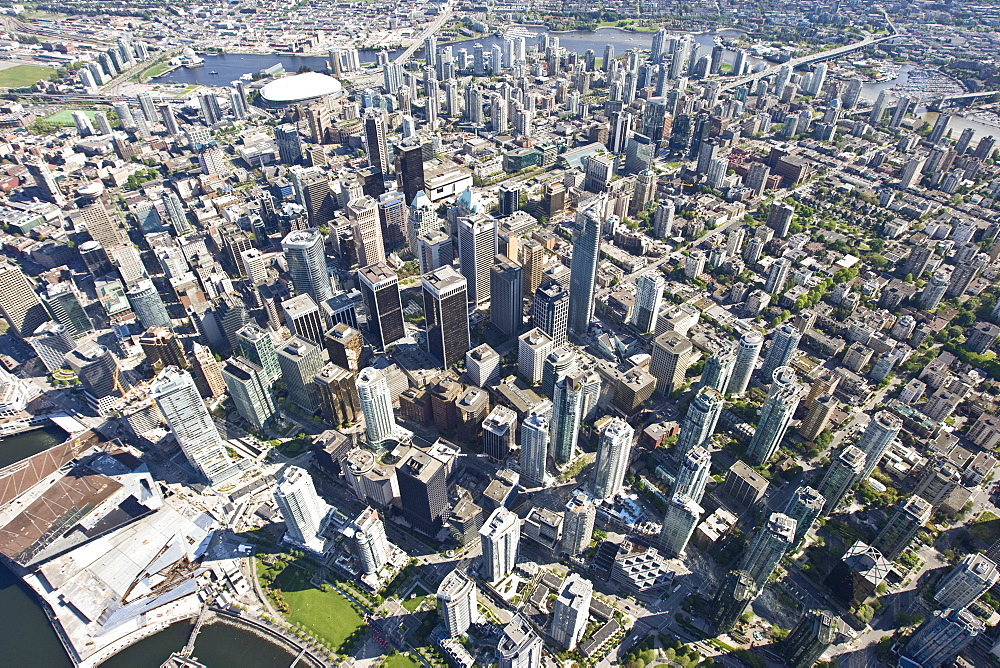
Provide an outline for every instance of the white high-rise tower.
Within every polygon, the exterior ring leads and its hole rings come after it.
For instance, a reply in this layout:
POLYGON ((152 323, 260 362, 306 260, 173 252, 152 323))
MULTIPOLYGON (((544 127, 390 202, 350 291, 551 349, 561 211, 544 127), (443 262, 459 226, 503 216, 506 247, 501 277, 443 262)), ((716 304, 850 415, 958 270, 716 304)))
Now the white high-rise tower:
POLYGON ((278 480, 275 490, 275 500, 285 520, 287 529, 285 541, 317 553, 323 553, 325 541, 319 536, 330 508, 318 495, 310 475, 302 468, 289 465, 278 480))
POLYGON ((634 432, 633 428, 620 418, 613 418, 605 428, 601 436, 595 469, 594 489, 596 498, 603 499, 609 499, 621 490, 628 466, 634 432))

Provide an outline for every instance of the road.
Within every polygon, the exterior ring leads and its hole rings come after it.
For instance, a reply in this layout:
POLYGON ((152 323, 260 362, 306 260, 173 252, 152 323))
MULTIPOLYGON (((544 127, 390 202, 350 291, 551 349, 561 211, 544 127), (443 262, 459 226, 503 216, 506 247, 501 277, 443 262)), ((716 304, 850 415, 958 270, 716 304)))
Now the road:
POLYGON ((444 25, 451 16, 453 12, 452 3, 448 2, 441 7, 441 13, 439 17, 419 34, 414 40, 412 44, 408 47, 393 60, 398 64, 404 64, 418 48, 421 48, 425 39, 430 36, 444 25))

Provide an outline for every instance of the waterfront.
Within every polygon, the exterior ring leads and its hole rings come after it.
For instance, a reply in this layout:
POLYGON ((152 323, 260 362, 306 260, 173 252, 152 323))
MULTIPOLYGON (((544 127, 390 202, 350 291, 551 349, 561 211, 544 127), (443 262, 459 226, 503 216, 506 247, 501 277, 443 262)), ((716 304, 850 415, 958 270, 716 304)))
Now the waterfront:
POLYGON ((4 467, 43 451, 64 441, 67 434, 60 428, 50 423, 41 428, 4 437, 0 441, 0 468, 4 467))

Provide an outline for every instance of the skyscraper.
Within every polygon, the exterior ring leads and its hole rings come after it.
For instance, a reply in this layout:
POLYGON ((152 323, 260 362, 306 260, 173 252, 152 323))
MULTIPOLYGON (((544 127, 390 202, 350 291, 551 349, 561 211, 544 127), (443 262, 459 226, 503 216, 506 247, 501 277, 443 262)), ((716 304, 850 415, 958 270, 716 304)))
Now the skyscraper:
POLYGON ((849 491, 860 479, 865 466, 865 454, 859 449, 853 446, 847 446, 830 462, 825 473, 818 486, 818 491, 825 499, 823 510, 823 514, 829 514, 833 512, 849 491))
POLYGON ((691 363, 694 354, 694 350, 690 340, 673 330, 665 332, 654 339, 652 349, 652 357, 649 368, 649 373, 656 378, 656 391, 664 395, 669 395, 677 390, 683 385, 686 372, 691 363))
POLYGON ((389 157, 386 136, 387 132, 385 114, 380 110, 371 109, 366 113, 364 122, 366 143, 368 151, 369 163, 376 172, 383 175, 388 174, 389 170, 389 157))
POLYGON ((571 556, 579 555, 590 546, 592 538, 596 514, 596 509, 592 501, 582 490, 578 490, 567 503, 563 516, 563 533, 561 541, 561 551, 571 556))
POLYGON ((486 304, 490 298, 490 271, 497 253, 496 221, 481 215, 475 215, 459 219, 458 224, 459 259, 461 272, 468 282, 468 296, 469 304, 474 307, 486 304))
POLYGON ((695 446, 686 453, 680 463, 674 486, 673 493, 688 497, 695 503, 700 504, 711 472, 711 458, 709 452, 701 446, 695 446))
POLYGON ((497 255, 495 261, 490 271, 490 307, 491 321, 506 337, 515 336, 523 323, 523 269, 520 264, 508 258, 504 255, 497 255))
POLYGON ((522 422, 521 433, 520 471, 522 484, 526 487, 534 486, 539 487, 545 484, 546 463, 548 454, 549 434, 549 428, 548 421, 544 415, 539 413, 532 413, 522 422))
POLYGON ((775 370, 780 367, 789 365, 797 351, 799 342, 801 338, 801 332, 789 323, 785 323, 777 328, 773 334, 771 344, 761 370, 761 377, 766 381, 772 378, 775 370))
POLYGON ((735 365, 736 357, 736 347, 733 342, 726 340, 721 347, 708 357, 703 367, 699 385, 699 389, 706 388, 714 389, 723 394, 726 390, 735 365))
POLYGON ((277 413, 277 405, 264 369, 260 366, 242 357, 232 357, 221 367, 221 376, 239 414, 258 430, 263 430, 277 413))
POLYGON ((396 475, 399 488, 401 510, 405 519, 425 533, 435 535, 440 529, 444 515, 448 508, 448 487, 447 480, 449 463, 441 458, 433 451, 429 452, 413 447, 396 466, 396 475))
POLYGON ((788 258, 783 257, 776 260, 772 265, 769 271, 765 284, 764 291, 770 295, 774 296, 781 292, 788 280, 792 264, 788 258))
POLYGON ((798 487, 787 502, 784 512, 787 516, 796 521, 796 529, 792 545, 793 548, 799 545, 807 533, 812 527, 823 510, 826 500, 817 490, 807 486, 798 487))
POLYGON ((412 205, 418 192, 423 191, 425 187, 424 180, 424 165, 421 145, 417 145, 401 147, 397 149, 396 165, 397 177, 402 187, 407 203, 412 205))
POLYGON ((790 668, 810 668, 815 665, 825 651, 836 641, 840 631, 840 620, 831 612, 824 610, 810 610, 805 612, 800 620, 785 639, 780 644, 778 649, 790 668))
POLYGON ((712 612, 712 619, 715 625, 717 634, 725 633, 732 629, 743 613, 758 593, 759 589, 750 574, 744 571, 730 571, 721 582, 713 601, 712 612))
MULTIPOLYGON (((291 299, 283 301, 281 305, 285 315, 285 321, 290 331, 297 336, 313 343, 321 343, 324 339, 325 322, 319 307, 309 294, 301 294, 291 299)), ((242 302, 234 300, 235 304, 243 311, 241 319, 235 323, 232 329, 232 338, 227 335, 227 339, 231 339, 235 348, 239 343, 236 333, 249 321, 242 302)))
POLYGON ((581 337, 587 333, 593 315, 595 284, 601 236, 602 215, 606 198, 598 197, 580 207, 577 213, 576 221, 580 231, 574 243, 571 264, 569 322, 569 330, 581 337))
POLYGON ((719 391, 709 388, 701 388, 689 405, 681 426, 674 452, 675 459, 683 461, 687 454, 696 448, 707 449, 724 406, 724 399, 719 391))
POLYGON ((126 294, 133 311, 145 328, 158 327, 171 327, 171 321, 163 302, 155 286, 151 280, 145 279, 137 282, 126 294))
POLYGON ((475 583, 463 572, 457 568, 449 573, 441 582, 436 593, 438 613, 444 625, 447 637, 456 638, 465 634, 474 619, 478 618, 477 599, 477 589, 475 583))
POLYGON ((517 561, 520 533, 520 521, 516 514, 502 506, 493 511, 480 530, 482 549, 482 578, 492 583, 496 583, 513 571, 517 561))
POLYGON ((323 366, 322 348, 310 341, 294 336, 281 343, 276 352, 282 379, 288 392, 288 399, 311 415, 319 408, 317 391, 313 379, 323 366))
POLYGON ((760 333, 754 331, 744 335, 740 341, 737 351, 734 367, 725 394, 740 396, 745 392, 748 386, 762 347, 764 339, 760 333))
POLYGON ((542 377, 542 391, 546 397, 555 397, 556 383, 571 373, 578 370, 579 366, 576 350, 569 346, 562 346, 553 349, 543 362, 542 377))
POLYGON ((363 570, 365 574, 375 574, 388 562, 390 549, 390 545, 386 536, 384 525, 376 508, 368 506, 355 518, 350 528, 353 532, 354 546, 363 570))
POLYGON ((744 571, 752 578, 758 589, 763 587, 787 550, 793 545, 796 528, 796 521, 781 513, 772 513, 768 521, 758 531, 751 542, 740 563, 740 570, 744 571))
POLYGON ((25 275, 20 267, 10 262, 0 262, 0 314, 8 323, 13 334, 21 338, 26 338, 35 332, 39 325, 50 319, 34 290, 31 282, 25 275))
POLYGON ((686 495, 679 493, 674 493, 665 511, 659 541, 660 550, 668 557, 675 558, 683 556, 691 536, 704 510, 699 504, 686 495))
POLYGON ((397 275, 384 262, 362 268, 358 272, 359 285, 368 315, 368 327, 370 339, 373 345, 384 349, 405 336, 401 301, 397 275))
POLYGON ((358 260, 359 266, 363 267, 386 261, 385 245, 379 213, 378 202, 367 194, 349 201, 346 208, 348 218, 351 222, 355 251, 358 260))
POLYGON ((753 437, 747 449, 747 458, 755 464, 761 465, 765 463, 774 455, 786 433, 799 402, 802 388, 795 378, 794 371, 789 367, 779 367, 774 372, 774 381, 769 389, 768 395, 761 410, 760 417, 753 437))
POLYGON ((226 451, 225 445, 207 409, 198 392, 190 373, 173 366, 168 366, 154 378, 149 391, 184 454, 193 467, 214 485, 231 477, 238 472, 226 451))
POLYGON ((570 294, 562 285, 554 281, 550 281, 539 286, 535 292, 532 311, 533 325, 548 334, 555 346, 561 346, 566 343, 569 317, 570 294))
POLYGON ((393 411, 392 400, 384 374, 373 366, 361 370, 356 381, 361 407, 365 420, 367 438, 373 448, 378 449, 384 447, 387 442, 394 439, 399 440, 402 429, 396 424, 393 411))
POLYGON ((470 346, 469 320, 467 308, 466 279, 450 266, 444 266, 423 277, 421 282, 422 286, 428 349, 446 368, 463 359, 470 346))
POLYGON ((994 586, 1000 578, 1000 574, 996 563, 983 554, 970 554, 965 556, 959 564, 955 565, 951 571, 939 581, 933 599, 946 608, 965 608, 994 586))
POLYGON ((317 228, 291 231, 281 242, 283 251, 287 260, 293 285, 297 294, 309 294, 316 304, 321 304, 334 296, 326 264, 323 236, 317 228))
POLYGON ((655 331, 658 312, 662 301, 665 282, 662 276, 658 273, 647 273, 640 275, 636 281, 636 297, 630 322, 638 331, 643 333, 655 331))
POLYGON ((589 616, 589 610, 593 592, 593 584, 578 573, 572 572, 564 581, 554 604, 550 635, 556 644, 569 650, 573 650, 577 645, 586 629, 589 616))
POLYGON ((537 327, 518 337, 518 369, 520 374, 528 383, 533 385, 538 383, 542 380, 543 361, 551 351, 553 346, 552 339, 544 332, 537 327))
POLYGON ((68 280, 50 285, 42 297, 43 304, 55 321, 65 326, 71 335, 76 339, 80 339, 95 330, 81 303, 77 291, 73 283, 68 280))
POLYGON ((859 438, 856 447, 864 454, 866 462, 859 480, 865 480, 878 464, 887 448, 898 435, 902 427, 902 421, 890 412, 884 410, 877 413, 869 422, 865 430, 859 438))
POLYGON ((558 467, 567 464, 575 458, 578 435, 580 429, 584 374, 580 372, 573 372, 555 383, 551 429, 551 445, 552 455, 558 467))
POLYGON ((517 413, 503 405, 496 405, 482 423, 484 452, 492 461, 501 462, 507 459, 515 442, 515 434, 517 426, 517 413))
POLYGON ((499 659, 499 668, 538 668, 541 664, 543 641, 530 624, 519 612, 514 615, 510 622, 505 626, 497 646, 497 651, 499 659))
POLYGON ((873 547, 879 550, 885 558, 891 561, 895 561, 910 544, 918 531, 925 525, 930 518, 932 511, 931 503, 919 497, 913 496, 900 503, 895 512, 891 515, 873 543, 873 547))
POLYGON ((601 435, 595 467, 594 490, 596 499, 608 500, 621 491, 624 481, 625 474, 628 468, 634 432, 633 428, 620 418, 612 418, 605 427, 601 435))
POLYGON ((324 527, 325 520, 331 508, 317 493, 311 475, 305 470, 295 466, 288 466, 277 481, 274 494, 276 502, 286 524, 285 540, 294 545, 320 554, 324 551, 325 541, 319 534, 324 527))
POLYGON ((902 654, 922 666, 940 666, 948 662, 972 642, 974 638, 985 631, 985 624, 968 609, 946 609, 936 611, 913 633, 905 647, 902 654))
POLYGON ((269 384, 279 378, 281 374, 273 341, 269 332, 259 327, 254 321, 237 330, 236 335, 242 356, 262 368, 269 384))

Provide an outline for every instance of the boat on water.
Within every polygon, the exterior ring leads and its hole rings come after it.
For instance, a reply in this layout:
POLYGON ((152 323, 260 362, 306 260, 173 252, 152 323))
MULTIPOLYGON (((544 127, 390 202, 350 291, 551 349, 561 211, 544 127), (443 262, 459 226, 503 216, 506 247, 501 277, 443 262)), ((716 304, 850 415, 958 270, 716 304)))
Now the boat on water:
POLYGON ((219 73, 217 71, 213 70, 208 73, 211 75, 218 75, 219 73))

